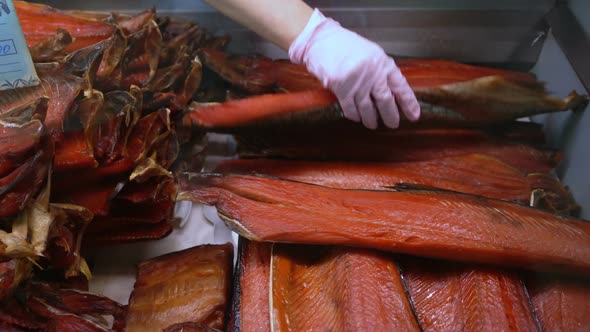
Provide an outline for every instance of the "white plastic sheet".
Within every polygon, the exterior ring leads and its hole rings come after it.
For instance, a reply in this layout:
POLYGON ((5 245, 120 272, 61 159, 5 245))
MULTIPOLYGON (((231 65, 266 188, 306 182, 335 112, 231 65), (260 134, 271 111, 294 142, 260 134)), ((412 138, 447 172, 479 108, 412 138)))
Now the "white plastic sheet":
POLYGON ((102 294, 122 304, 127 304, 135 281, 136 265, 141 262, 160 255, 181 250, 203 244, 220 244, 232 242, 237 249, 237 235, 228 229, 218 216, 215 208, 187 202, 181 202, 177 204, 175 213, 177 218, 177 222, 174 231, 167 237, 160 240, 111 246, 100 248, 93 252, 89 258, 93 275, 90 285, 90 291, 95 293, 102 294))

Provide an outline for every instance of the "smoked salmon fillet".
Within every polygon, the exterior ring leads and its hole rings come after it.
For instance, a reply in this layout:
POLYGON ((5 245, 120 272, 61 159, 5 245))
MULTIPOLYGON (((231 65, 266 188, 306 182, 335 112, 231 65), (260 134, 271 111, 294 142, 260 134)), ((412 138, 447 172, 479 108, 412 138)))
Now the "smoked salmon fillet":
POLYGON ((588 331, 590 328, 590 304, 588 300, 590 297, 590 287, 587 280, 579 280, 553 276, 539 275, 525 277, 526 286, 529 292, 531 299, 540 321, 543 331, 588 331))
POLYGON ((273 331, 420 331, 403 287, 397 267, 393 259, 385 253, 365 249, 330 246, 318 246, 283 244, 274 244, 272 252, 271 283, 271 310, 273 331))
POLYGON ((411 183, 499 199, 511 200, 519 203, 528 204, 531 199, 531 192, 535 189, 544 193, 543 197, 548 203, 562 211, 566 211, 577 206, 571 195, 556 179, 546 174, 537 173, 527 174, 493 157, 480 154, 470 154, 417 162, 382 163, 372 162, 321 162, 290 160, 252 159, 233 159, 222 162, 214 171, 219 173, 266 174, 283 178, 335 188, 384 190, 399 183, 411 183))
POLYGON ((308 244, 343 245, 364 247, 428 257, 540 270, 590 275, 590 225, 581 220, 557 215, 509 202, 453 192, 399 189, 395 191, 344 190, 263 176, 234 175, 222 176, 217 174, 202 173, 179 176, 180 193, 176 200, 189 200, 215 206, 230 228, 251 240, 308 244))
POLYGON ((138 266, 137 279, 129 303, 125 331, 161 331, 171 325, 190 321, 200 323, 209 327, 223 330, 230 289, 232 272, 233 246, 229 243, 222 245, 203 245, 164 255, 142 263, 138 266))
POLYGON ((400 262, 404 280, 421 327, 425 331, 541 331, 528 296, 517 273, 470 265, 462 265, 449 262, 436 261, 407 258, 400 262))

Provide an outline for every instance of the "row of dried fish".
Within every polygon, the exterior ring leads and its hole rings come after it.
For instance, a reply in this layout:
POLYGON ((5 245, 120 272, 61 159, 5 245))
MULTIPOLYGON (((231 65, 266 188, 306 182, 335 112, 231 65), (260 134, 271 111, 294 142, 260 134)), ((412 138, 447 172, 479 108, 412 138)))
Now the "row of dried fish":
MULTIPOLYGON (((559 273, 567 273, 567 262, 580 261, 588 248, 588 226, 584 223, 511 203, 428 188, 393 188, 393 192, 386 192, 387 188, 406 181, 417 184, 429 185, 512 201, 517 201, 498 181, 504 164, 479 155, 474 155, 415 163, 344 163, 262 160, 233 160, 222 164, 217 171, 229 174, 223 177, 195 174, 183 188, 191 190, 180 196, 215 205, 230 227, 254 241, 241 238, 231 322, 236 330, 436 330, 574 330, 589 324, 583 295, 588 293, 584 280, 541 274, 526 274, 497 267, 552 270, 555 263, 559 273), (560 262, 541 257, 545 251, 534 247, 536 243, 553 252, 577 254, 560 262), (447 262, 424 260, 398 254, 409 253, 415 256, 445 258, 447 262), (255 242, 262 241, 309 244, 303 245, 255 242), (229 175, 259 173, 268 176, 229 175), (574 237, 582 241, 568 247, 574 237), (378 251, 344 246, 369 247, 378 251), (453 204, 447 194, 459 200, 453 204), (466 247, 475 236, 472 249, 466 247), (403 199, 404 194, 420 196, 403 199), (389 255, 380 250, 390 251, 399 255, 389 255), (474 264, 451 263, 458 260, 474 264), (496 214, 486 216, 492 209, 496 214)), ((573 268, 570 273, 585 274, 586 268, 573 268)), ((531 187, 524 183, 521 190, 530 192, 531 187)), ((515 177, 503 184, 517 184, 515 177)))
POLYGON ((370 132, 344 121, 333 96, 300 66, 258 57, 240 57, 203 49, 204 64, 233 86, 227 102, 211 104, 195 103, 183 119, 186 125, 235 134, 242 157, 285 158, 290 160, 235 160, 221 165, 215 174, 188 174, 182 180, 180 198, 215 206, 230 228, 242 235, 234 298, 232 330, 495 330, 580 330, 590 325, 583 297, 589 291, 583 280, 571 280, 563 274, 588 276, 589 231, 587 222, 553 213, 576 214, 575 200, 550 173, 561 160, 560 152, 542 147, 544 134, 538 125, 511 121, 535 114, 584 107, 588 98, 573 93, 562 101, 548 96, 540 83, 531 75, 434 60, 403 60, 399 64, 421 103, 423 117, 417 124, 404 123, 398 131, 379 130, 370 132), (436 258, 444 261, 418 260, 415 256, 436 258), (510 190, 520 187, 521 198, 510 190), (519 269, 531 269, 534 273, 520 273, 519 269), (391 251, 399 256, 385 255, 382 251, 391 251))

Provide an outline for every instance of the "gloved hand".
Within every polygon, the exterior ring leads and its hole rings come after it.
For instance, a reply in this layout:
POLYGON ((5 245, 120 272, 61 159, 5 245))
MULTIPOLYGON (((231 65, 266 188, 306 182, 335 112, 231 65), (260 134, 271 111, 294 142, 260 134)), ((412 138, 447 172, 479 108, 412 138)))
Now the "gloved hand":
POLYGON ((378 125, 378 114, 387 127, 395 128, 399 126, 399 115, 398 106, 409 120, 416 121, 420 115, 420 108, 415 96, 404 77, 392 58, 388 56, 380 46, 353 32, 344 28, 337 22, 324 16, 319 10, 315 9, 303 31, 298 35, 289 48, 289 57, 292 62, 306 65, 307 69, 322 81, 323 85, 334 93, 338 99, 346 118, 357 122, 361 121, 368 128, 375 129, 378 125))

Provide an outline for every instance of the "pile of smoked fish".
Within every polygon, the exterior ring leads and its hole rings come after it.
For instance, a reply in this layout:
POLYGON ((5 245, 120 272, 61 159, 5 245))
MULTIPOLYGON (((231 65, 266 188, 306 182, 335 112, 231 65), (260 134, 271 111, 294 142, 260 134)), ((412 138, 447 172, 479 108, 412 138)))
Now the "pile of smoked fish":
POLYGON ((0 331, 583 331, 590 330, 590 223, 577 218, 580 208, 553 172, 562 159, 562 152, 545 146, 543 127, 521 119, 541 113, 579 111, 586 107, 589 97, 573 92, 563 99, 551 96, 533 74, 432 59, 402 59, 396 61, 421 104, 421 118, 414 123, 402 118, 400 128, 371 130, 344 118, 335 96, 302 66, 257 55, 233 55, 226 50, 230 37, 215 35, 197 24, 159 16, 153 8, 134 15, 100 12, 70 11, 15 0, 16 9, 40 79, 39 84, 0 92, 0 331), (93 264, 84 259, 86 252, 108 245, 164 238, 174 230, 174 205, 181 200, 213 206, 229 228, 240 235, 239 244, 203 245, 153 258, 138 264, 135 284, 127 306, 88 291, 93 264), (238 157, 219 163, 212 172, 201 171, 207 152, 207 133, 231 134, 238 144, 238 157))

